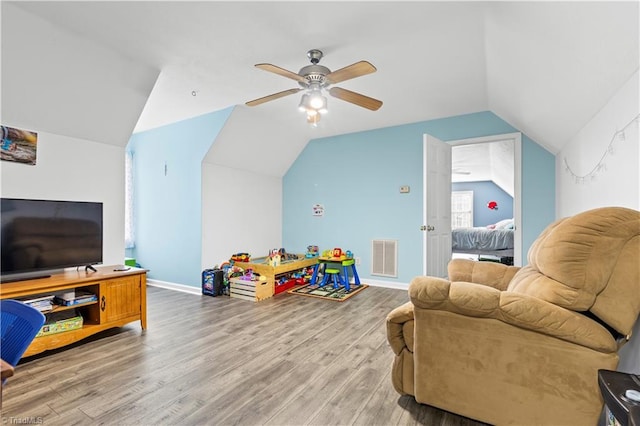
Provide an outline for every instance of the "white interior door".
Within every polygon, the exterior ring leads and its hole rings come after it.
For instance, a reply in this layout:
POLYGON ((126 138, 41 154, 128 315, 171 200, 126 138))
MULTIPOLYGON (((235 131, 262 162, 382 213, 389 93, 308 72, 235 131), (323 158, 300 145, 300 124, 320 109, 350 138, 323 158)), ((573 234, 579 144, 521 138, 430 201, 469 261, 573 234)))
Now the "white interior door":
POLYGON ((421 228, 423 235, 423 275, 427 275, 439 277, 447 277, 447 264, 451 258, 451 145, 443 142, 432 136, 425 134, 423 141, 424 161, 423 204, 423 224, 421 228))

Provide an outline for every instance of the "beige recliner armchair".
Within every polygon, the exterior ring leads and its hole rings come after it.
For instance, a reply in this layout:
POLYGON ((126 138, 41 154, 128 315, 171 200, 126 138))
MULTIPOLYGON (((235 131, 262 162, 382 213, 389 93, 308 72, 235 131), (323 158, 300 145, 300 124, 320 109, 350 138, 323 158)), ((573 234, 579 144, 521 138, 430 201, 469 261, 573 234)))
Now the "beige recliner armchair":
POLYGON ((409 285, 410 301, 392 311, 387 318, 387 337, 395 356, 392 368, 392 384, 400 394, 413 395, 417 401, 471 418, 497 425, 596 425, 603 406, 597 380, 597 369, 617 369, 618 349, 627 340, 640 311, 640 211, 614 207, 591 210, 553 223, 535 241, 528 252, 528 265, 521 268, 496 263, 454 259, 448 264, 449 280, 425 276, 415 277, 409 285))

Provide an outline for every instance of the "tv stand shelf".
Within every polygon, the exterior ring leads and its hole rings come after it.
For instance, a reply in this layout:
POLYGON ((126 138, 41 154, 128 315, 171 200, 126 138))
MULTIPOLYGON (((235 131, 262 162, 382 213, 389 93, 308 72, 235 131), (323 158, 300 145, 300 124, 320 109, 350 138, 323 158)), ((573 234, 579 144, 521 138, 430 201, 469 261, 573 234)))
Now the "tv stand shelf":
POLYGON ((61 273, 53 274, 49 277, 0 284, 0 299, 23 298, 27 296, 44 295, 65 290, 80 289, 89 291, 97 295, 97 301, 53 310, 54 312, 68 308, 77 308, 83 315, 83 327, 79 329, 35 338, 23 356, 29 356, 68 345, 109 328, 121 327, 128 323, 139 320, 143 330, 147 328, 146 319, 146 273, 144 269, 132 268, 126 271, 114 271, 114 266, 99 266, 96 272, 81 270, 68 270, 61 273))

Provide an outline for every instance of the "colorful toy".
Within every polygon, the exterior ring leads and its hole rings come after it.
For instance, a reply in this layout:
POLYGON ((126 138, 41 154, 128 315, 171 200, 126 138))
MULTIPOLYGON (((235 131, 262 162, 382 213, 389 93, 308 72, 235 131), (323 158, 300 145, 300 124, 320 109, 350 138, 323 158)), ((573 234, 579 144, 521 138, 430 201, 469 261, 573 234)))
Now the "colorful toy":
POLYGON ((289 253, 286 252, 285 248, 280 248, 278 251, 279 256, 280 254, 281 260, 281 261, 296 260, 298 259, 298 255, 289 253))
MULTIPOLYGON (((280 265, 282 258, 278 249, 272 249, 269 254, 267 259, 267 263, 271 266, 275 267, 280 265)), ((280 249, 283 250, 285 249, 280 249)))
POLYGON ((307 246, 307 251, 305 255, 306 258, 311 258, 318 257, 319 253, 319 250, 317 245, 311 245, 307 246))
POLYGON ((244 274, 243 279, 248 280, 252 280, 253 278, 253 270, 250 268, 249 268, 245 270, 244 274))
POLYGON ((278 254, 276 254, 269 257, 269 265, 275 267, 280 265, 281 261, 281 256, 278 254))
POLYGON ((231 263, 236 262, 249 262, 250 260, 250 254, 248 253, 236 253, 231 256, 230 261, 231 263))

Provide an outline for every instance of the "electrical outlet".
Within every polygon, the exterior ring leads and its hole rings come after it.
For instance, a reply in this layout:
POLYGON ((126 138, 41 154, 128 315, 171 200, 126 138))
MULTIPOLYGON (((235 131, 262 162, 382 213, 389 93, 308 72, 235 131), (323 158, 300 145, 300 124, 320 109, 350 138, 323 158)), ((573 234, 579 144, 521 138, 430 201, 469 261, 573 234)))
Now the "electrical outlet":
POLYGON ((359 261, 361 260, 360 257, 355 257, 355 265, 360 265, 361 262, 359 261))
POLYGON ((410 187, 407 185, 403 186, 401 186, 400 189, 400 193, 409 193, 410 191, 410 187))

